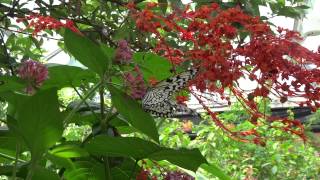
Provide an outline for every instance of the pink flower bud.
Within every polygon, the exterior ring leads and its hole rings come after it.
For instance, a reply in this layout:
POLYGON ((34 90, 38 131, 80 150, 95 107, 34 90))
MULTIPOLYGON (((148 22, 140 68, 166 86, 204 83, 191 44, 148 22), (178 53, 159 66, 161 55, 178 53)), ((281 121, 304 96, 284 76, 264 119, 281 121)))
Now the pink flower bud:
POLYGON ((31 94, 34 92, 34 88, 37 88, 41 86, 44 81, 48 78, 48 71, 47 67, 39 62, 31 60, 29 60, 24 62, 20 65, 20 66, 18 70, 18 74, 20 78, 26 81, 27 81, 28 85, 26 89, 26 92, 30 94, 31 94))
POLYGON ((115 56, 115 60, 117 63, 124 64, 130 63, 132 59, 132 52, 126 40, 120 40, 118 43, 118 48, 116 49, 115 56))
POLYGON ((136 66, 134 70, 135 71, 135 75, 131 72, 129 72, 124 75, 125 81, 125 83, 128 88, 128 93, 132 98, 136 99, 140 99, 145 95, 147 88, 145 85, 142 74, 139 68, 136 66))

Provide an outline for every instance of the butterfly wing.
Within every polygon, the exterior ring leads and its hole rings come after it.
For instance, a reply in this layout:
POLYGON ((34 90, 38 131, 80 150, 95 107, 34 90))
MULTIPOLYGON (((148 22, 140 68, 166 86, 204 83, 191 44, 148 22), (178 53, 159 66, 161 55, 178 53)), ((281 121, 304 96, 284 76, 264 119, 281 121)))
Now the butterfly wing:
POLYGON ((191 69, 189 70, 169 78, 160 82, 154 87, 149 89, 146 94, 142 100, 142 106, 146 111, 151 113, 153 115, 161 117, 171 117, 177 112, 185 111, 187 107, 182 107, 182 105, 179 105, 175 102, 171 100, 172 98, 173 93, 174 93, 180 90, 185 87, 190 80, 194 78, 194 77, 198 71, 198 69, 191 69))

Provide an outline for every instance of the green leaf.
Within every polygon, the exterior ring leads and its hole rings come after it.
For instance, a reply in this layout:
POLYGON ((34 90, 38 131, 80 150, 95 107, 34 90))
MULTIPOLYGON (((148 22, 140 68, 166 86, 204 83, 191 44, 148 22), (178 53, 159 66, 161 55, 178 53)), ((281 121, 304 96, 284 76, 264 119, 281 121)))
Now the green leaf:
POLYGON ((303 9, 309 9, 310 7, 306 5, 299 5, 301 6, 297 6, 294 8, 303 9))
MULTIPOLYGON (((25 178, 28 171, 28 163, 18 163, 17 166, 17 170, 16 168, 17 172, 17 177, 19 177, 23 179, 25 178)), ((12 173, 14 166, 11 161, 10 165, 9 163, 7 164, 2 164, 0 167, 0 173, 1 175, 10 176, 12 175, 12 173)))
POLYGON ((115 49, 107 46, 108 45, 102 44, 101 45, 101 49, 104 54, 104 55, 108 57, 108 62, 105 63, 109 63, 107 65, 107 67, 110 67, 112 64, 112 60, 114 59, 115 53, 115 49))
POLYGON ((185 6, 182 2, 181 0, 169 0, 169 1, 172 7, 173 6, 174 6, 178 8, 183 9, 185 6))
POLYGON ((58 157, 69 158, 84 157, 89 156, 88 152, 84 149, 74 144, 63 144, 53 148, 50 152, 51 154, 56 156, 58 157))
POLYGON ((16 136, 15 138, 12 134, 8 133, 2 133, 1 131, 0 138, 0 150, 4 149, 15 150, 16 148, 16 136))
POLYGON ((101 163, 92 160, 90 161, 85 160, 82 160, 74 162, 75 168, 71 169, 67 169, 64 174, 65 179, 72 180, 78 180, 97 179, 105 179, 104 174, 104 168, 101 163))
POLYGON ((84 147, 91 153, 97 155, 117 156, 121 156, 132 157, 139 160, 145 158, 153 159, 158 161, 161 160, 166 160, 183 168, 191 170, 196 171, 201 164, 206 163, 205 159, 201 154, 198 149, 178 149, 178 150, 161 147, 154 143, 147 141, 134 137, 113 137, 101 135, 94 138, 87 143, 84 147))
POLYGON ((106 56, 99 46, 90 40, 85 37, 79 35, 67 29, 66 30, 64 35, 65 45, 65 46, 70 53, 79 61, 93 71, 97 73, 101 78, 108 67, 110 59, 106 56))
POLYGON ((75 169, 71 171, 67 171, 65 174, 65 178, 69 180, 84 180, 88 179, 88 177, 92 176, 91 168, 77 168, 79 169, 75 169))
POLYGON ((41 156, 44 151, 53 145, 61 138, 63 130, 63 126, 62 122, 63 118, 59 110, 58 100, 56 92, 56 89, 47 89, 49 90, 38 91, 35 95, 31 96, 24 96, 16 94, 7 97, 11 107, 12 119, 10 119, 9 126, 10 130, 14 129, 24 141, 26 145, 30 150, 33 159, 37 159, 41 156))
POLYGON ((258 16, 260 16, 259 5, 261 5, 261 2, 260 2, 256 0, 251 0, 247 2, 247 5, 245 9, 248 10, 252 11, 253 15, 258 16))
POLYGON ((130 37, 131 31, 132 33, 131 29, 132 29, 131 25, 130 25, 126 23, 123 25, 122 26, 122 27, 117 29, 114 34, 114 38, 112 39, 117 40, 128 39, 126 38, 130 37))
POLYGON ((46 159, 50 160, 54 165, 55 163, 55 166, 62 168, 62 167, 68 169, 75 169, 74 165, 72 161, 72 160, 69 159, 56 156, 49 153, 46 154, 46 159))
MULTIPOLYGON (((2 159, 2 160, 0 159, 0 162, 5 163, 7 160, 9 164, 10 163, 12 162, 12 159, 14 159, 16 154, 16 151, 18 140, 14 134, 8 130, 0 130, 0 156, 2 159)), ((26 150, 26 146, 25 148, 22 144, 19 144, 19 148, 22 152, 26 150)))
POLYGON ((294 18, 299 17, 303 14, 303 10, 298 8, 296 9, 292 7, 285 6, 285 7, 280 8, 278 13, 276 13, 280 16, 284 16, 294 18))
POLYGON ((172 73, 170 71, 172 67, 169 61, 166 59, 160 56, 156 55, 152 53, 135 53, 133 56, 134 61, 141 65, 144 78, 149 79, 150 77, 154 77, 158 80, 162 80, 172 76, 172 73))
POLYGON ((115 167, 111 169, 111 174, 113 179, 130 179, 129 175, 124 171, 121 169, 117 167, 115 167))
POLYGON ((151 115, 145 112, 142 108, 140 104, 139 104, 130 97, 124 93, 120 90, 112 86, 108 86, 108 88, 111 94, 112 103, 116 108, 120 114, 124 116, 129 123, 135 128, 141 132, 147 135, 151 138, 157 142, 159 142, 159 136, 154 120, 151 116, 151 115))
POLYGON ((37 167, 34 174, 32 178, 32 180, 44 180, 42 179, 51 180, 58 180, 60 179, 58 175, 58 174, 55 173, 49 170, 42 167, 37 167))
POLYGON ((21 90, 25 87, 26 87, 22 80, 21 79, 17 77, 7 76, 0 76, 0 92, 11 91, 21 90))
POLYGON ((272 172, 272 174, 276 174, 278 170, 277 166, 273 166, 271 170, 272 172))
POLYGON ((177 150, 173 149, 163 149, 148 156, 148 158, 156 160, 167 160, 172 163, 179 166, 189 170, 196 171, 201 164, 206 163, 206 159, 203 157, 198 149, 184 149, 182 148, 177 150))
POLYGON ((224 171, 217 166, 213 164, 202 164, 200 167, 208 173, 217 177, 221 180, 231 180, 231 178, 227 175, 224 173, 224 171))
POLYGON ((76 87, 80 86, 83 80, 88 80, 86 81, 91 82, 95 79, 95 75, 92 71, 80 68, 80 67, 64 65, 50 64, 48 68, 49 74, 49 79, 45 81, 45 82, 42 88, 57 87, 57 88, 68 87, 72 87, 72 86, 76 87))
POLYGON ((3 0, 0 2, 5 3, 10 5, 12 2, 12 0, 3 0))
POLYGON ((285 0, 277 0, 278 3, 276 3, 282 7, 285 6, 285 0))
POLYGON ((160 7, 162 12, 164 13, 162 14, 165 14, 168 6, 168 1, 166 0, 158 0, 158 3, 160 7))
POLYGON ((105 44, 101 44, 101 49, 105 55, 106 57, 107 55, 108 59, 113 59, 115 54, 115 49, 107 46, 105 44))
POLYGON ((94 138, 88 142, 85 146, 85 147, 90 153, 99 155, 118 156, 122 156, 133 157, 138 159, 142 159, 155 152, 159 150, 161 148, 154 143, 140 139, 141 138, 131 137, 112 137, 100 135, 94 138))

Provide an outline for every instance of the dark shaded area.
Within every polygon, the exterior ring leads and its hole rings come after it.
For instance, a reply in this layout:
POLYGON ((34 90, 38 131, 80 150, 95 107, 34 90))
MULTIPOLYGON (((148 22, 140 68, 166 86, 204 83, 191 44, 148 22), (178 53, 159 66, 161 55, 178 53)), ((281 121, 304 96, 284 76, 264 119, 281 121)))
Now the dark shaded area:
POLYGON ((288 110, 290 109, 294 114, 294 118, 299 120, 299 121, 305 125, 310 125, 310 130, 313 132, 320 132, 320 121, 319 119, 315 119, 315 122, 312 122, 311 119, 312 115, 313 117, 313 113, 310 108, 306 107, 296 107, 294 108, 275 108, 271 109, 272 115, 274 116, 283 118, 288 116, 288 110))

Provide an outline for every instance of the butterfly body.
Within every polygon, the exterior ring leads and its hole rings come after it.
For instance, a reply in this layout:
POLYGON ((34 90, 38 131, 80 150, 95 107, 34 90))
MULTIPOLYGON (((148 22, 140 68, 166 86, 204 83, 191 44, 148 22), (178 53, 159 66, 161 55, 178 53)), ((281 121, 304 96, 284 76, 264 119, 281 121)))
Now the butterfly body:
POLYGON ((171 117, 180 112, 185 112, 192 111, 188 107, 184 105, 178 104, 173 100, 172 95, 176 92, 184 88, 191 79, 193 79, 198 71, 198 69, 189 69, 189 70, 169 78, 158 83, 155 87, 149 88, 142 100, 142 106, 144 110, 151 113, 152 115, 160 117, 171 117))

